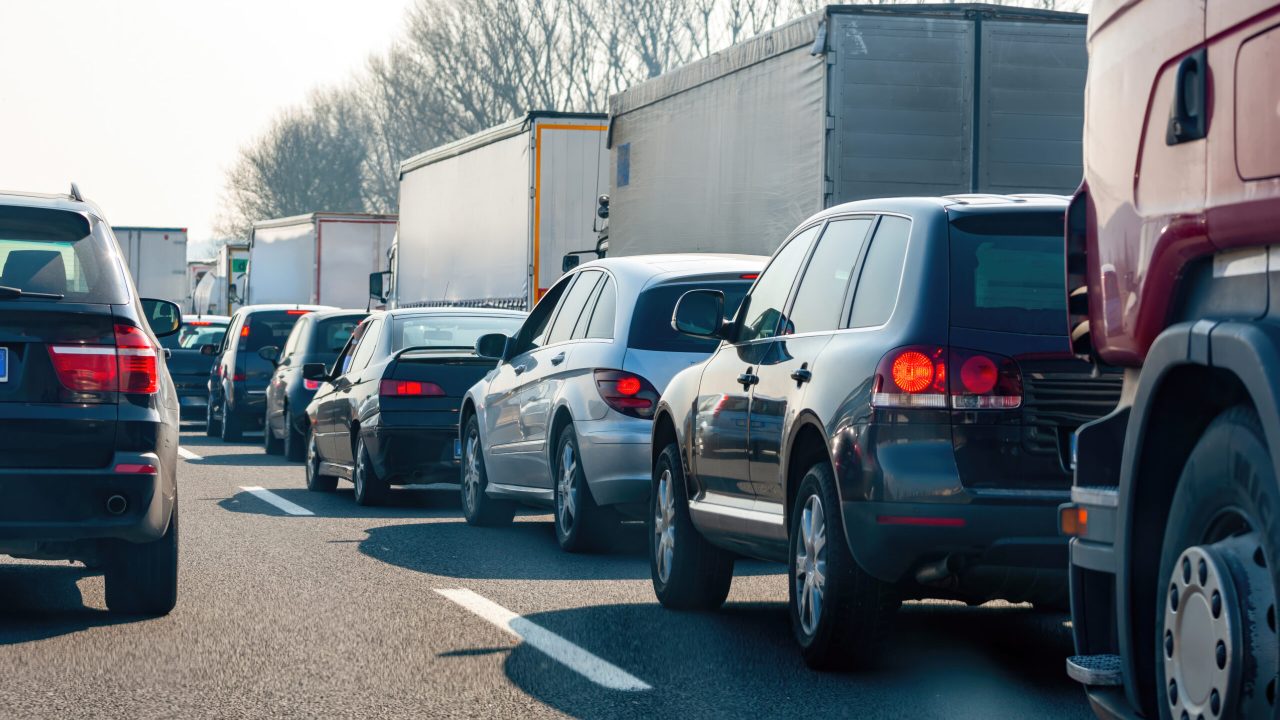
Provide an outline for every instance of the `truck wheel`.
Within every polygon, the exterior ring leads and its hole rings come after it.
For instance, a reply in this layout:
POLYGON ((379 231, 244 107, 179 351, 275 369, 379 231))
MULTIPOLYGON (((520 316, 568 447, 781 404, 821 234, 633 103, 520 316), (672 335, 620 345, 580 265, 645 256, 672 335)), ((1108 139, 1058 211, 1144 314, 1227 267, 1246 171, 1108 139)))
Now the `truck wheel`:
POLYGON ((384 503, 390 488, 385 480, 379 477, 374 470, 371 458, 362 436, 357 442, 355 467, 353 475, 354 495, 357 504, 363 506, 370 506, 384 503))
POLYGON ((265 453, 269 455, 274 455, 281 454, 283 450, 283 444, 282 440, 276 437, 270 425, 269 419, 264 417, 263 432, 263 445, 265 453))
POLYGON ((1156 621, 1156 683, 1161 718, 1273 717, 1276 713, 1280 647, 1275 620, 1280 584, 1280 491, 1276 487, 1274 466, 1258 416, 1251 408, 1237 407, 1223 413, 1211 423, 1193 449, 1184 468, 1171 505, 1161 553, 1156 621))
POLYGON ((210 396, 206 406, 206 424, 205 431, 208 438, 220 437, 221 433, 221 423, 216 418, 214 411, 215 404, 213 396, 210 396))
POLYGON ((229 407, 229 403, 224 400, 220 416, 221 438, 224 442, 236 442, 241 440, 243 435, 241 418, 233 411, 229 407))
POLYGON ((308 490, 315 492, 331 492, 335 490, 339 479, 335 476, 321 474, 320 469, 321 457, 319 453, 317 440, 314 428, 311 428, 308 435, 305 463, 306 481, 308 490))
POLYGON ((790 519, 789 548, 789 607, 794 635, 800 646, 804 662, 813 669, 823 670, 873 666, 880 659, 899 601, 895 588, 865 573, 856 563, 847 544, 832 470, 825 462, 811 468, 802 479, 790 519))
POLYGON ((159 616, 168 614, 176 605, 178 573, 178 534, 179 512, 175 501, 167 531, 160 539, 138 544, 120 541, 113 545, 104 563, 105 601, 109 610, 116 613, 159 616))
POLYGON ((571 423, 560 432, 553 470, 554 483, 553 487, 555 531, 560 548, 568 552, 582 552, 595 549, 605 538, 612 524, 612 508, 598 506, 591 494, 582 465, 575 433, 571 423))
POLYGON ((464 446, 461 481, 461 496, 464 518, 468 524, 478 526, 502 526, 511 524, 515 513, 515 503, 490 498, 487 494, 487 474, 484 464, 478 418, 475 414, 468 419, 464 436, 464 446))
POLYGON ((283 451, 287 460, 295 462, 301 462, 305 460, 306 454, 306 439, 303 433, 298 430, 295 420, 291 413, 286 410, 285 417, 285 436, 283 442, 283 451))
POLYGON ((677 444, 672 443, 663 450, 653 470, 648 521, 651 576, 655 594, 665 608, 680 610, 714 610, 723 604, 729 592, 733 576, 734 559, 732 555, 708 542, 693 525, 689 513, 684 473, 677 444))

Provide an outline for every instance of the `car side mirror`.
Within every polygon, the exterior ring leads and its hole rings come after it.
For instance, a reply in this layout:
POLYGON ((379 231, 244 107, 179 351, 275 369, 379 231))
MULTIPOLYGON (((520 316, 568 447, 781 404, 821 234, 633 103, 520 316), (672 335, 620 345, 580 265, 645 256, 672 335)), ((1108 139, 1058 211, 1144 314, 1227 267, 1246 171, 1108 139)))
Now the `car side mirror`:
POLYGON ((577 267, 580 263, 580 257, 576 254, 565 254, 562 259, 562 272, 568 272, 577 267))
POLYGON ((724 295, 721 291, 705 289, 694 289, 681 296, 676 305, 672 316, 671 325, 677 332, 696 337, 712 339, 722 339, 721 329, 724 323, 724 295))
POLYGON ((147 298, 142 298, 141 303, 144 314, 153 333, 157 338, 172 335, 180 330, 182 313, 180 307, 171 301, 147 298))
POLYGON ((303 379, 317 381, 328 381, 330 378, 328 373, 328 369, 324 363, 305 363, 302 368, 303 379))
POLYGON ((475 351, 478 356, 483 358, 494 359, 501 361, 506 359, 506 350, 509 340, 508 336, 500 333, 491 333, 481 336, 476 342, 475 347, 475 351))
POLYGON ((280 348, 273 346, 264 346, 258 350, 258 355, 265 360, 269 361, 274 365, 278 365, 278 363, 280 352, 280 348))
POLYGON ((371 272, 368 277, 369 297, 377 300, 385 303, 387 299, 385 289, 391 271, 371 272))

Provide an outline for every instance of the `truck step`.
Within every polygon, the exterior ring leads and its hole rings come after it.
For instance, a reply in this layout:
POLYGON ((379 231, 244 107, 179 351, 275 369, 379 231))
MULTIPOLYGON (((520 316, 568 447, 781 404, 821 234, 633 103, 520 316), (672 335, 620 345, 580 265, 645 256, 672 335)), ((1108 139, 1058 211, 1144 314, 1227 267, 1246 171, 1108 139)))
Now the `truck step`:
POLYGON ((1074 680, 1083 684, 1091 686, 1118 686, 1123 684, 1122 666, 1120 656, 1115 654, 1100 654, 1098 655, 1081 655, 1068 657, 1066 661, 1067 674, 1074 680))

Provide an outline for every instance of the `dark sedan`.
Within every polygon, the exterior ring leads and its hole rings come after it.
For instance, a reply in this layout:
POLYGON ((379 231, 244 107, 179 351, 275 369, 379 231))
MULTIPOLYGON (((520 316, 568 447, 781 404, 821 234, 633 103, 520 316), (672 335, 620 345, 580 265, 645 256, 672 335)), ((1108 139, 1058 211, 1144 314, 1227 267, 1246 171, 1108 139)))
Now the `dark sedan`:
POLYGON ((221 345, 229 322, 229 316, 206 316, 184 317, 181 329, 176 333, 160 338, 160 345, 170 353, 167 363, 177 391, 182 420, 205 420, 207 411, 208 381, 215 359, 201 350, 204 345, 221 345))
POLYGON ((421 480, 458 482, 458 412, 463 394, 495 366, 495 361, 478 357, 473 349, 478 338, 491 333, 513 334, 526 317, 520 312, 466 308, 400 309, 373 314, 360 325, 331 368, 319 363, 304 366, 304 377, 324 382, 307 409, 309 424, 306 464, 308 489, 332 491, 340 478, 354 482, 356 501, 364 506, 382 501, 391 485, 411 484, 421 480))
POLYGON ((258 351, 260 356, 275 364, 275 372, 267 388, 264 448, 268 454, 284 453, 289 460, 302 461, 305 457, 305 440, 307 429, 306 408, 320 386, 320 381, 304 379, 302 367, 308 363, 332 364, 348 341, 356 327, 369 313, 358 311, 314 312, 300 318, 283 347, 265 346, 258 351))

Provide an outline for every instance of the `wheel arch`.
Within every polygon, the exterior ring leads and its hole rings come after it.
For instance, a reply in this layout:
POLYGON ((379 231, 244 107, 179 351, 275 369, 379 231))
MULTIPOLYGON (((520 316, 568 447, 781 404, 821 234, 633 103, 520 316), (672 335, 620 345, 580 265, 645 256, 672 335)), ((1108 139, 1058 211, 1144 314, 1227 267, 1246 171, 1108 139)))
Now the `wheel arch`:
POLYGON ((804 412, 792 423, 784 465, 784 521, 789 532, 791 515, 800 483, 808 470, 816 464, 825 462, 835 472, 826 431, 822 424, 812 412, 804 412))
POLYGON ((552 420, 548 427, 548 432, 546 436, 547 467, 554 478, 557 447, 559 443, 559 436, 565 427, 573 423, 573 415, 567 403, 562 402, 556 408, 552 416, 552 420))

